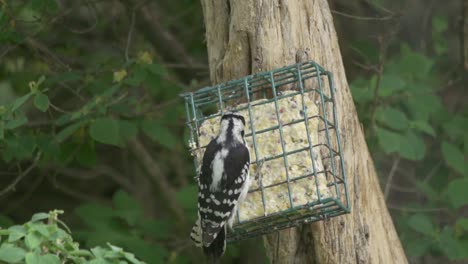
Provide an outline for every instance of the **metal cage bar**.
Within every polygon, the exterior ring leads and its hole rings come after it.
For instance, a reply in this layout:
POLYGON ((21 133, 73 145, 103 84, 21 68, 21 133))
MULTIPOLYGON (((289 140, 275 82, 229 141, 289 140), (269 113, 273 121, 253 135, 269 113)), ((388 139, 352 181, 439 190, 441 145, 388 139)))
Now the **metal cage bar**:
MULTIPOLYGON (((256 164, 258 170, 261 163, 279 159, 283 160, 286 179, 267 184, 260 177, 258 188, 250 188, 249 193, 260 192, 263 211, 263 215, 247 220, 240 220, 240 205, 237 211, 237 222, 233 227, 233 231, 228 234, 228 241, 236 241, 303 224, 316 221, 350 212, 349 197, 342 153, 335 98, 335 88, 333 80, 333 74, 314 62, 310 61, 248 76, 211 87, 206 87, 197 91, 183 94, 186 111, 187 125, 190 131, 191 151, 202 151, 206 146, 200 146, 200 126, 206 121, 214 118, 218 119, 227 111, 246 111, 249 119, 250 133, 246 134, 246 138, 252 137, 253 149, 256 158, 250 165, 256 164), (292 194, 291 184, 307 178, 315 178, 315 191, 318 198, 303 204, 295 204, 292 194), (267 207, 269 201, 265 198, 265 190, 282 184, 287 185, 289 208, 280 211, 268 212, 267 207), (307 146, 296 149, 287 149, 283 128, 300 123, 304 123, 307 136, 307 146), (282 123, 278 102, 300 94, 303 117, 282 123), (304 174, 291 176, 288 169, 288 156, 307 150, 312 164, 312 172, 308 171, 304 174), (281 153, 266 156, 258 150, 258 136, 271 131, 278 131, 281 145, 281 153), (277 124, 256 130, 253 108, 261 106, 273 102, 276 116, 277 124), (317 94, 320 106, 318 114, 309 115, 304 97, 317 94), (331 166, 325 166, 318 171, 314 153, 315 149, 324 148, 328 151, 327 155, 321 157, 323 163, 328 162, 331 166), (322 196, 319 186, 319 177, 326 179, 326 186, 329 190, 330 196, 322 196), (323 128, 317 127, 317 131, 311 131, 309 126, 310 120, 318 118, 318 124, 323 124, 323 128), (310 133, 326 133, 319 138, 319 142, 314 142, 310 133), (316 86, 307 84, 305 80, 313 80, 317 82, 316 86), (282 92, 286 86, 290 89, 287 94, 282 92), (247 104, 242 107, 235 106, 241 102, 247 104), (331 131, 336 134, 332 141, 331 131), (252 99, 263 99, 259 102, 252 99), (218 112, 211 112, 216 108, 218 112)), ((194 160, 195 168, 200 167, 196 157, 194 160)))

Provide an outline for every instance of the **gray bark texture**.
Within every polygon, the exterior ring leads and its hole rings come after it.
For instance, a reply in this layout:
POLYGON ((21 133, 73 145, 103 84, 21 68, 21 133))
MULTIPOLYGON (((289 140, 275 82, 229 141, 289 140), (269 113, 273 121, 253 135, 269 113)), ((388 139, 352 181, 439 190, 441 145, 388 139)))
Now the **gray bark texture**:
POLYGON ((312 59, 334 74, 336 89, 336 101, 345 163, 348 179, 352 212, 332 219, 285 230, 264 236, 265 247, 271 263, 394 263, 405 264, 407 260, 386 206, 375 169, 364 138, 346 78, 337 38, 329 6, 326 0, 201 0, 204 16, 211 79, 214 84, 220 83, 254 73, 289 65, 305 59, 312 59))

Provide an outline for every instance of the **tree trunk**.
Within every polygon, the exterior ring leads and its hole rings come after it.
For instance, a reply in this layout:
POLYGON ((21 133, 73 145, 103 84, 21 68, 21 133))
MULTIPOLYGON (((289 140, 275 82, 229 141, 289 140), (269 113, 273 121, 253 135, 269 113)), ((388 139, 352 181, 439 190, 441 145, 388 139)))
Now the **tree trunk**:
POLYGON ((266 1, 262 0, 201 0, 204 14, 211 79, 213 83, 219 83, 257 72, 266 71, 295 63, 308 57, 334 73, 336 88, 336 102, 345 164, 348 180, 352 213, 333 219, 286 230, 264 236, 265 247, 272 263, 408 263, 386 206, 375 169, 364 138, 347 82, 332 17, 326 0, 297 0, 293 1, 279 0, 266 1))

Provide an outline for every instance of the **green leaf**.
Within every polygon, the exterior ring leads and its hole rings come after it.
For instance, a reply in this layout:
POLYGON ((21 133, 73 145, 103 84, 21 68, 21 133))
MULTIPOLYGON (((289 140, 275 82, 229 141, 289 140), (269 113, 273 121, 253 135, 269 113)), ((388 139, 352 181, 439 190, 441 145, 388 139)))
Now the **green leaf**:
POLYGON ((436 136, 435 130, 433 128, 427 121, 422 121, 416 120, 418 121, 411 121, 410 126, 415 129, 419 131, 423 132, 434 137, 436 136))
POLYGON ((457 179, 453 180, 448 184, 447 191, 449 198, 453 206, 457 209, 467 204, 468 204, 468 179, 457 179))
POLYGON ((107 229, 109 228, 109 224, 111 220, 114 216, 114 212, 112 208, 92 203, 84 204, 78 207, 75 212, 85 224, 97 230, 107 229))
POLYGON ((31 219, 31 222, 34 222, 44 220, 49 218, 49 214, 45 213, 37 213, 33 215, 31 219))
POLYGON ((94 121, 90 126, 89 132, 91 137, 98 142, 111 145, 120 146, 121 140, 119 134, 119 128, 118 121, 114 119, 108 118, 99 118, 94 121))
POLYGON ((34 249, 36 248, 41 244, 43 240, 40 234, 34 231, 28 233, 25 238, 25 242, 26 246, 30 249, 34 249))
POLYGON ((13 226, 14 224, 13 220, 7 216, 5 215, 0 214, 0 229, 5 229, 6 227, 13 226))
POLYGON ((145 79, 147 75, 147 72, 144 66, 142 65, 137 64, 133 69, 130 77, 124 80, 124 84, 125 83, 131 86, 139 86, 145 79))
POLYGON ((3 121, 0 121, 0 140, 3 140, 5 136, 4 134, 5 126, 3 121))
POLYGON ((176 194, 176 198, 177 200, 184 209, 191 209, 196 208, 196 199, 198 191, 198 187, 196 185, 192 184, 193 185, 188 185, 179 190, 176 194))
POLYGON ((137 126, 132 123, 132 122, 124 120, 119 120, 119 134, 121 138, 122 144, 127 140, 133 137, 137 134, 138 131, 137 126))
POLYGON ((34 94, 31 93, 29 93, 25 95, 19 98, 18 98, 13 102, 13 106, 12 107, 11 112, 15 112, 18 109, 34 94))
POLYGON ((464 142, 464 154, 468 156, 468 133, 466 133, 463 140, 464 142))
POLYGON ((365 40, 362 38, 358 38, 358 40, 353 41, 351 44, 353 49, 357 51, 360 55, 361 53, 365 59, 371 63, 378 63, 380 54, 381 54, 378 47, 376 46, 374 42, 369 40, 365 40))
POLYGON ((142 216, 143 212, 138 202, 126 192, 120 190, 114 195, 113 200, 114 204, 117 210, 117 214, 126 220, 130 225, 134 225, 138 219, 142 216))
POLYGON ((138 224, 138 230, 142 232, 142 235, 147 236, 149 236, 158 239, 167 239, 171 233, 171 228, 170 230, 171 225, 170 222, 166 221, 150 219, 141 219, 139 223, 138 224))
POLYGON ((24 257, 26 253, 23 249, 7 243, 4 243, 0 248, 0 261, 3 261, 7 263, 15 263, 19 262, 24 259, 24 257))
POLYGON ((48 238, 50 235, 50 233, 46 224, 40 222, 38 223, 29 223, 27 224, 31 226, 29 228, 31 233, 32 230, 39 232, 38 233, 46 238, 48 238))
POLYGON ((466 249, 462 247, 462 246, 455 237, 454 233, 452 228, 448 226, 445 226, 440 235, 439 246, 447 257, 452 260, 459 259, 464 256, 464 251, 465 253, 466 249))
POLYGON ((395 74, 384 74, 382 77, 378 94, 383 97, 387 97, 393 95, 399 91, 403 90, 406 84, 405 82, 399 75, 395 74))
POLYGON ((76 155, 76 159, 79 163, 81 165, 87 167, 92 167, 96 164, 97 160, 97 156, 94 144, 94 141, 90 141, 83 143, 77 152, 76 155))
POLYGON ((88 122, 88 120, 84 120, 77 122, 68 126, 60 131, 60 132, 56 134, 55 139, 60 143, 64 141, 69 137, 72 135, 80 128, 88 122))
POLYGON ((416 180, 415 184, 416 188, 426 195, 429 200, 433 201, 439 199, 439 195, 437 191, 428 183, 423 181, 420 181, 416 180))
POLYGON ((468 218, 465 218, 463 217, 458 219, 455 225, 456 229, 461 229, 468 232, 468 218))
POLYGON ((404 158, 410 160, 420 160, 424 158, 426 150, 426 147, 424 142, 421 137, 417 135, 411 131, 408 131, 401 139, 399 150, 400 155, 404 158))
POLYGON ((463 153, 459 148, 452 144, 446 141, 445 140, 442 144, 442 152, 445 162, 453 169, 457 172, 463 175, 467 175, 467 163, 465 160, 464 154, 463 153))
POLYGON ((42 12, 48 11, 49 12, 57 12, 59 8, 59 7, 56 1, 52 0, 31 0, 31 8, 34 10, 42 12))
POLYGON ((26 259, 26 264, 60 264, 61 262, 59 258, 55 255, 49 254, 41 255, 37 252, 29 252, 26 254, 25 261, 26 259))
POLYGON ((399 151, 400 142, 401 142, 403 136, 399 133, 394 132, 383 128, 377 127, 376 129, 376 133, 379 144, 382 148, 386 154, 394 153, 395 152, 399 151))
POLYGON ((448 43, 446 39, 442 36, 434 36, 433 39, 433 47, 436 54, 440 56, 446 53, 448 49, 448 43))
POLYGON ((157 264, 161 263, 162 264, 168 262, 164 260, 167 255, 167 250, 163 247, 157 244, 150 244, 142 239, 133 237, 126 240, 125 247, 137 256, 148 263, 157 264))
POLYGON ((155 75, 166 75, 167 73, 166 69, 163 65, 154 63, 153 64, 149 64, 145 65, 145 68, 151 73, 155 75))
POLYGON ((146 120, 142 122, 142 129, 144 133, 154 141, 168 148, 172 148, 176 145, 177 141, 176 137, 174 135, 169 129, 158 122, 153 120, 146 120))
POLYGON ((413 239, 407 239, 409 240, 405 243, 406 251, 410 256, 419 257, 423 256, 430 250, 431 244, 434 243, 430 240, 425 239, 421 240, 420 240, 416 238, 411 238, 413 239))
POLYGON ((433 31, 437 33, 441 33, 447 30, 448 28, 448 23, 447 18, 438 16, 434 16, 432 20, 432 23, 433 31))
POLYGON ((35 107, 41 111, 44 112, 49 108, 49 104, 50 104, 48 96, 43 93, 39 92, 38 92, 35 97, 34 102, 35 107))
POLYGON ((137 129, 135 125, 128 121, 109 118, 100 118, 95 120, 95 122, 91 124, 89 132, 92 138, 98 142, 111 145, 119 146, 123 146, 125 142, 128 138, 133 137, 137 133, 137 129))
POLYGON ((16 225, 8 228, 8 229, 10 232, 9 239, 8 237, 8 242, 14 242, 22 238, 27 234, 27 230, 22 226, 18 225, 16 225))
POLYGON ((435 232, 436 230, 431 220, 427 215, 419 214, 413 214, 408 220, 408 226, 414 230, 425 235, 432 236, 435 232))
POLYGON ((14 159, 23 160, 21 159, 31 158, 31 157, 36 146, 36 142, 34 137, 29 135, 24 135, 14 138, 9 138, 5 140, 6 144, 5 143, 5 148, 3 152, 3 158, 8 160, 14 159))
POLYGON ((358 103, 367 103, 372 101, 373 99, 373 92, 375 85, 374 86, 375 78, 374 76, 370 81, 359 78, 350 83, 350 87, 354 101, 358 103))
POLYGON ((95 259, 94 259, 88 262, 90 263, 87 264, 110 264, 114 263, 103 258, 97 258, 95 259))
POLYGON ((434 63, 431 59, 424 55, 425 54, 415 52, 410 49, 408 45, 402 43, 401 50, 402 54, 400 60, 398 64, 401 74, 405 76, 409 76, 415 78, 422 78, 427 77, 434 63))
POLYGON ((453 140, 458 142, 459 141, 463 140, 464 136, 468 133, 465 132, 468 130, 468 118, 461 115, 456 115, 448 121, 443 124, 443 128, 445 133, 453 140))
POLYGON ((405 130, 408 126, 408 120, 405 114, 399 110, 389 107, 379 107, 376 111, 376 120, 382 124, 386 125, 390 128, 397 130, 405 130))
POLYGON ((432 114, 441 111, 443 108, 441 100, 439 96, 433 94, 429 94, 425 95, 417 94, 419 95, 413 95, 407 98, 407 100, 405 103, 408 110, 413 119, 427 121, 432 114))
POLYGON ((22 126, 28 122, 28 120, 24 113, 18 112, 13 120, 8 121, 5 126, 5 129, 10 130, 17 128, 21 126, 22 126))
POLYGON ((126 252, 127 253, 124 253, 125 258, 133 264, 139 264, 143 262, 141 262, 136 258, 134 254, 126 252))

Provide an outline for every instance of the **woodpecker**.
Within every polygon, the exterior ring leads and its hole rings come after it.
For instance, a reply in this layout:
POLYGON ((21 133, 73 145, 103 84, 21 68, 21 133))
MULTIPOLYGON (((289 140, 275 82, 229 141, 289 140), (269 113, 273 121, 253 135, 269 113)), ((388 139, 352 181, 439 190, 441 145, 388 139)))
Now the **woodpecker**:
POLYGON ((249 176, 250 154, 244 138, 245 119, 240 114, 228 113, 222 116, 219 133, 207 146, 204 154, 198 182, 198 218, 191 232, 191 238, 197 247, 203 247, 204 253, 211 263, 217 263, 225 251, 226 243, 227 226, 232 229, 232 226, 237 207, 245 197, 248 191, 250 183, 249 176))

